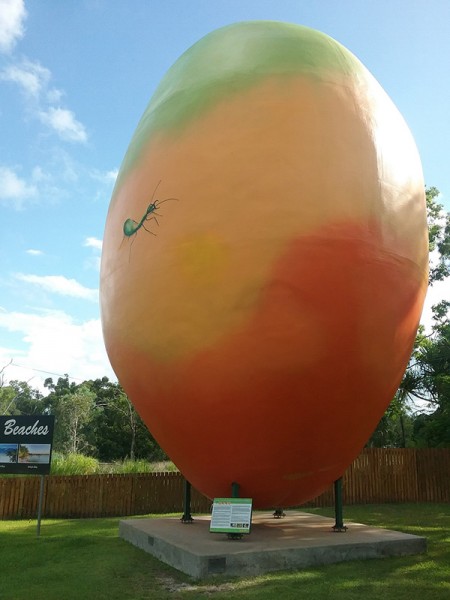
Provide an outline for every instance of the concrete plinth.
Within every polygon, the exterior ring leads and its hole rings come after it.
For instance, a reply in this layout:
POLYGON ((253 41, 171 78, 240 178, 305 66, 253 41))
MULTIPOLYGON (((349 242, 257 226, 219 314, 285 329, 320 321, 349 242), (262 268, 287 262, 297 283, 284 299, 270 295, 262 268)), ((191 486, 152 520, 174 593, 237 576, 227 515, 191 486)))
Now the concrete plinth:
POLYGON ((277 570, 298 569, 351 560, 418 554, 426 551, 426 538, 354 523, 347 523, 347 532, 337 533, 333 532, 334 519, 297 511, 289 511, 284 518, 275 519, 269 513, 253 513, 251 533, 240 540, 229 540, 225 534, 209 534, 210 516, 195 516, 193 524, 183 524, 176 518, 129 519, 120 521, 119 536, 175 568, 197 579, 215 574, 236 575, 256 575, 277 570))

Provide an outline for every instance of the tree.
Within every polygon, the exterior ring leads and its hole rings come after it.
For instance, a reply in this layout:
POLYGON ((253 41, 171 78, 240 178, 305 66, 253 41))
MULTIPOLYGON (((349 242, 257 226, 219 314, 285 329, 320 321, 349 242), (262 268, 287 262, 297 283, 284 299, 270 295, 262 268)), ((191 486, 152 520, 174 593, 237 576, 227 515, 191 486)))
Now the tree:
POLYGON ((10 386, 4 386, 0 388, 0 415, 7 415, 14 414, 14 407, 15 393, 14 389, 10 386))
POLYGON ((59 378, 56 383, 49 377, 44 384, 51 392, 42 401, 48 413, 55 415, 54 448, 60 452, 79 451, 94 456, 105 462, 127 458, 165 459, 166 457, 147 429, 120 385, 109 381, 107 377, 86 381, 78 385, 70 381, 68 375, 59 378))
POLYGON ((131 402, 119 384, 110 382, 107 377, 93 381, 87 383, 96 396, 96 405, 98 409, 94 419, 93 425, 95 432, 95 442, 99 459, 106 462, 127 458, 145 458, 151 460, 167 458, 155 441, 140 418, 131 402))
POLYGON ((40 401, 43 395, 37 390, 30 387, 29 382, 13 380, 6 384, 5 379, 5 369, 12 364, 12 360, 0 369, 0 414, 38 414, 42 412, 44 407, 40 401))
POLYGON ((18 454, 18 456, 20 460, 25 461, 28 457, 30 453, 27 446, 25 445, 19 445, 18 454))
POLYGON ((60 416, 64 415, 63 417, 65 421, 66 429, 68 436, 68 441, 67 448, 69 452, 78 453, 83 449, 87 449, 88 445, 87 438, 83 431, 84 427, 93 419, 93 413, 95 405, 95 396, 86 385, 81 385, 77 390, 62 397, 60 404, 61 409, 60 416))
POLYGON ((431 447, 450 447, 450 323, 445 314, 450 303, 444 302, 434 307, 434 325, 432 334, 424 339, 415 354, 413 366, 417 380, 415 395, 426 401, 433 412, 418 415, 414 423, 414 438, 416 445, 431 447))
POLYGON ((82 452, 93 453, 94 449, 90 433, 89 426, 94 417, 95 405, 95 395, 86 383, 78 385, 69 382, 67 375, 63 378, 59 378, 56 386, 50 378, 45 381, 44 385, 53 391, 43 400, 47 411, 55 416, 54 449, 61 452, 82 452))
POLYGON ((52 378, 46 378, 44 382, 44 387, 50 390, 49 396, 55 395, 56 396, 61 396, 67 393, 71 393, 75 390, 77 386, 74 382, 70 382, 68 374, 65 374, 64 377, 59 377, 55 385, 52 378))
POLYGON ((436 263, 430 265, 430 271, 429 280, 430 284, 436 281, 441 281, 450 275, 450 213, 446 213, 442 204, 438 203, 439 191, 434 186, 426 189, 427 218, 429 234, 429 249, 430 253, 438 254, 436 263))
POLYGON ((15 449, 11 449, 7 451, 6 454, 8 456, 9 460, 11 463, 15 463, 17 459, 17 450, 15 449))
POLYGON ((6 368, 10 365, 12 361, 11 361, 0 369, 0 414, 4 415, 13 414, 10 410, 13 405, 15 396, 14 391, 9 385, 6 385, 5 378, 5 372, 6 368))
POLYGON ((26 415, 41 414, 45 413, 45 407, 42 401, 43 396, 40 391, 31 387, 27 382, 14 380, 9 383, 14 392, 15 396, 14 403, 15 414, 22 414, 26 415))
POLYGON ((412 437, 413 421, 412 417, 405 408, 404 401, 398 393, 392 401, 379 423, 375 431, 371 437, 367 445, 369 447, 378 447, 383 448, 387 447, 402 448, 410 446, 412 437))
MULTIPOLYGON (((381 420, 368 445, 386 445, 397 446, 400 434, 403 447, 418 444, 420 431, 420 444, 424 444, 426 440, 435 445, 446 437, 436 435, 436 419, 445 419, 446 411, 441 407, 447 402, 448 370, 448 351, 446 338, 450 326, 448 316, 449 302, 444 301, 433 307, 434 319, 433 333, 426 336, 423 327, 419 327, 410 361, 401 383, 392 403, 381 420), (417 400, 428 404, 437 410, 435 416, 425 415, 414 416, 413 411, 414 404, 417 400), (425 436, 425 425, 429 429, 433 423, 433 435, 425 436)), ((438 203, 439 191, 434 187, 426 188, 427 217, 429 233, 430 269, 429 284, 445 279, 450 273, 450 213, 446 213, 442 205, 438 203)), ((438 431, 444 431, 441 426, 438 431)))

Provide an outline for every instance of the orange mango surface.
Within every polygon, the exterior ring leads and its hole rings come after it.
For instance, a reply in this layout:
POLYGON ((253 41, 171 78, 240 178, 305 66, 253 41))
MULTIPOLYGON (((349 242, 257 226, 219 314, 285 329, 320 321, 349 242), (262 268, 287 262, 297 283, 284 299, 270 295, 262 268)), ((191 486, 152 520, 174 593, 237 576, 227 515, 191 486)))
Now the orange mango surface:
POLYGON ((428 259, 424 191, 420 162, 412 137, 401 116, 375 80, 356 58, 331 38, 305 28, 278 23, 250 22, 218 30, 191 48, 169 71, 141 120, 121 168, 106 222, 101 271, 101 304, 105 343, 114 371, 155 438, 194 486, 210 497, 229 497, 233 481, 239 484, 241 496, 253 498, 255 507, 288 507, 315 497, 341 475, 365 444, 396 391, 409 358, 426 291, 428 259), (206 72, 198 68, 209 55, 206 72), (291 58, 287 69, 282 52, 291 58))

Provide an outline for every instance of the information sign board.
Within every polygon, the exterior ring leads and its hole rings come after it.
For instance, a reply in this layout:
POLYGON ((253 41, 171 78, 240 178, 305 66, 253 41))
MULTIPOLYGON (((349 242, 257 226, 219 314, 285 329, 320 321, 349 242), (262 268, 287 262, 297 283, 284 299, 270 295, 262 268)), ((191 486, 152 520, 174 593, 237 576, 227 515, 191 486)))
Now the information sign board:
POLYGON ((0 419, 0 474, 37 474, 44 475, 50 472, 54 424, 54 416, 44 415, 32 415, 6 416, 2 415, 0 419))
POLYGON ((250 533, 252 513, 252 499, 246 498, 215 498, 213 504, 212 515, 211 519, 210 532, 215 533, 244 534, 250 533))

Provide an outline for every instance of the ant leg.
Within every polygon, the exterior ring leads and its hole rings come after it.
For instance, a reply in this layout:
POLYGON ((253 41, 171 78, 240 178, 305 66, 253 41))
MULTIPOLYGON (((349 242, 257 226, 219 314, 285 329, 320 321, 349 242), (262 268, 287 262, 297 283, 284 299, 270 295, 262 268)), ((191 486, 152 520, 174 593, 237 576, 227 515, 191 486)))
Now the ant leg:
POLYGON ((147 216, 146 221, 148 221, 155 220, 158 226, 159 226, 159 224, 158 220, 157 220, 155 215, 160 216, 158 217, 163 216, 155 212, 152 212, 152 216, 147 216))
POLYGON ((137 234, 137 231, 134 235, 129 248, 129 258, 128 262, 130 263, 131 257, 131 252, 132 246, 136 238, 137 234))
POLYGON ((156 236, 156 234, 150 230, 146 228, 144 224, 142 224, 142 227, 149 233, 155 236, 156 236))

